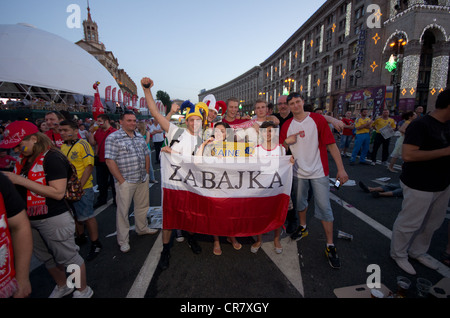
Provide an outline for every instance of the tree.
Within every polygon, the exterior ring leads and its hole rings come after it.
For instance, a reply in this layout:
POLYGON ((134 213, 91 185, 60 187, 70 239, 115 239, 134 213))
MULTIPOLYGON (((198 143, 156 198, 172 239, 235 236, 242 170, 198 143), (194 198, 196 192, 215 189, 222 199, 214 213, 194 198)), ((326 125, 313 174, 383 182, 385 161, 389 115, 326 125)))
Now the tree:
POLYGON ((156 94, 156 99, 161 101, 166 108, 166 114, 168 114, 170 112, 171 108, 171 100, 169 94, 163 91, 159 90, 156 94))

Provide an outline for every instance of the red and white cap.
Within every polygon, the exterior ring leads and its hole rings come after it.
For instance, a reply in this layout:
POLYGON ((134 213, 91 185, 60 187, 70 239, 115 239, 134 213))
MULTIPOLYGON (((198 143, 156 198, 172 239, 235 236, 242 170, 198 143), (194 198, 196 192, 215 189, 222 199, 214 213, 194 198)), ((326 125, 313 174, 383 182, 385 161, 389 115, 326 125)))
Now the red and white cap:
POLYGON ((4 139, 0 143, 0 148, 7 149, 11 149, 19 145, 22 140, 26 137, 39 132, 38 127, 32 123, 27 121, 15 121, 7 126, 4 132, 4 139))

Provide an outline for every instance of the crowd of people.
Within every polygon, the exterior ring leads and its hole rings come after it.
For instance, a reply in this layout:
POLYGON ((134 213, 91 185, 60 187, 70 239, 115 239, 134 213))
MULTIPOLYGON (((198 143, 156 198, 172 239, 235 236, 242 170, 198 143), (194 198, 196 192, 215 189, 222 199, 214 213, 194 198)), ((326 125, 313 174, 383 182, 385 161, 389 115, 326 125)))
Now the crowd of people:
MULTIPOLYGON (((0 144, 0 237, 6 237, 3 247, 8 252, 13 271, 1 274, 0 297, 25 297, 30 294, 29 267, 32 252, 43 263, 56 284, 50 297, 58 298, 73 293, 73 297, 83 298, 92 297, 93 291, 88 284, 85 262, 94 259, 102 250, 96 218, 97 209, 107 203, 108 189, 112 190, 113 204, 116 208, 117 243, 121 253, 130 251, 129 233, 130 227, 128 213, 133 202, 135 230, 138 235, 156 234, 158 230, 149 227, 148 217, 150 183, 157 183, 153 168, 153 164, 159 164, 160 153, 177 153, 186 156, 219 156, 214 146, 217 141, 242 141, 255 143, 254 155, 268 157, 290 156, 293 172, 291 203, 286 219, 286 231, 293 240, 299 240, 309 235, 306 216, 310 202, 314 202, 314 216, 321 221, 326 239, 324 250, 331 268, 340 268, 341 264, 333 238, 333 213, 330 201, 330 174, 327 157, 332 157, 337 169, 336 178, 342 186, 349 180, 342 158, 349 158, 350 165, 354 165, 358 156, 360 164, 375 165, 378 149, 382 147, 381 160, 391 172, 398 157, 404 161, 399 184, 372 189, 359 181, 361 189, 376 196, 403 196, 403 205, 394 225, 390 254, 400 268, 411 274, 416 274, 407 257, 413 258, 431 268, 438 268, 436 262, 427 254, 433 233, 443 224, 450 196, 450 90, 443 91, 438 97, 435 110, 424 116, 420 111, 405 113, 398 124, 390 117, 387 109, 379 117, 372 119, 365 108, 354 119, 350 111, 339 119, 308 108, 301 94, 293 93, 279 97, 276 105, 279 112, 273 113, 270 106, 263 100, 255 101, 255 117, 238 118, 238 98, 229 98, 226 103, 206 100, 195 105, 188 103, 182 105, 174 104, 166 117, 157 108, 151 90, 154 83, 150 78, 143 78, 141 83, 152 120, 139 122, 132 111, 125 111, 117 124, 106 114, 99 115, 96 120, 76 121, 65 112, 51 111, 37 122, 15 121, 4 124, 0 144), (72 203, 65 200, 67 183, 71 176, 71 162, 74 167, 84 191, 81 200, 72 203), (80 285, 67 286, 65 268, 74 264, 80 268, 80 285), (181 109, 186 111, 186 129, 181 129, 169 119, 181 109), (79 245, 90 240, 91 247, 86 257, 79 255, 79 245), (393 152, 389 154, 389 143, 397 130, 398 137, 393 152), (371 140, 373 145, 369 161, 367 161, 371 140), (156 151, 152 161, 151 144, 156 151), (223 118, 217 119, 221 107, 223 118), (94 186, 99 190, 95 196, 94 186), (348 155, 353 141, 353 150, 348 155)), ((163 250, 157 267, 164 269, 169 268, 171 232, 176 232, 177 239, 184 235, 193 253, 202 253, 194 233, 162 228, 163 250)), ((283 253, 280 239, 281 228, 274 231, 274 252, 283 253)), ((214 235, 213 255, 222 255, 219 237, 214 235)), ((261 232, 251 247, 252 253, 257 253, 262 243, 261 232)), ((226 238, 236 250, 243 248, 235 236, 226 238)), ((450 243, 441 260, 449 266, 450 243)))

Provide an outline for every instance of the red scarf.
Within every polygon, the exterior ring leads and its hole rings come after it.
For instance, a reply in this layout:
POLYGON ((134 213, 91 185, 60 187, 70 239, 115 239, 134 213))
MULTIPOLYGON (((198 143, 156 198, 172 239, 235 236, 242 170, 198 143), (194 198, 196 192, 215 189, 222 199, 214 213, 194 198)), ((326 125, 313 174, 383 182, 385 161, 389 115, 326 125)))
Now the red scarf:
MULTIPOLYGON (((27 213, 30 217, 48 214, 48 208, 46 204, 46 198, 35 193, 27 189, 27 213)), ((30 168, 26 177, 28 179, 43 185, 47 185, 45 175, 43 164, 45 156, 48 151, 44 153, 39 155, 30 168)), ((20 175, 23 168, 26 162, 26 159, 21 157, 16 163, 14 172, 19 175, 20 175)))
POLYGON ((13 249, 11 237, 7 224, 7 217, 2 194, 0 192, 0 298, 8 298, 12 296, 17 289, 17 282, 15 278, 14 259, 13 253, 13 249))

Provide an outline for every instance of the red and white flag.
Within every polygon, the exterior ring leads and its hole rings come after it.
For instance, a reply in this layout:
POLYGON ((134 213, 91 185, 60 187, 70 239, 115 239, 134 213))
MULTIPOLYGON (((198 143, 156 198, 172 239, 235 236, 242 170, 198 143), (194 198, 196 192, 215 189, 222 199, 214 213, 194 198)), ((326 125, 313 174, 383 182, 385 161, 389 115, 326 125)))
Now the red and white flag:
POLYGON ((187 157, 174 154, 161 153, 163 229, 177 229, 202 234, 239 237, 256 235, 269 232, 284 225, 289 204, 292 181, 292 166, 289 156, 273 158, 255 158, 251 157, 231 158, 203 157, 187 157))

